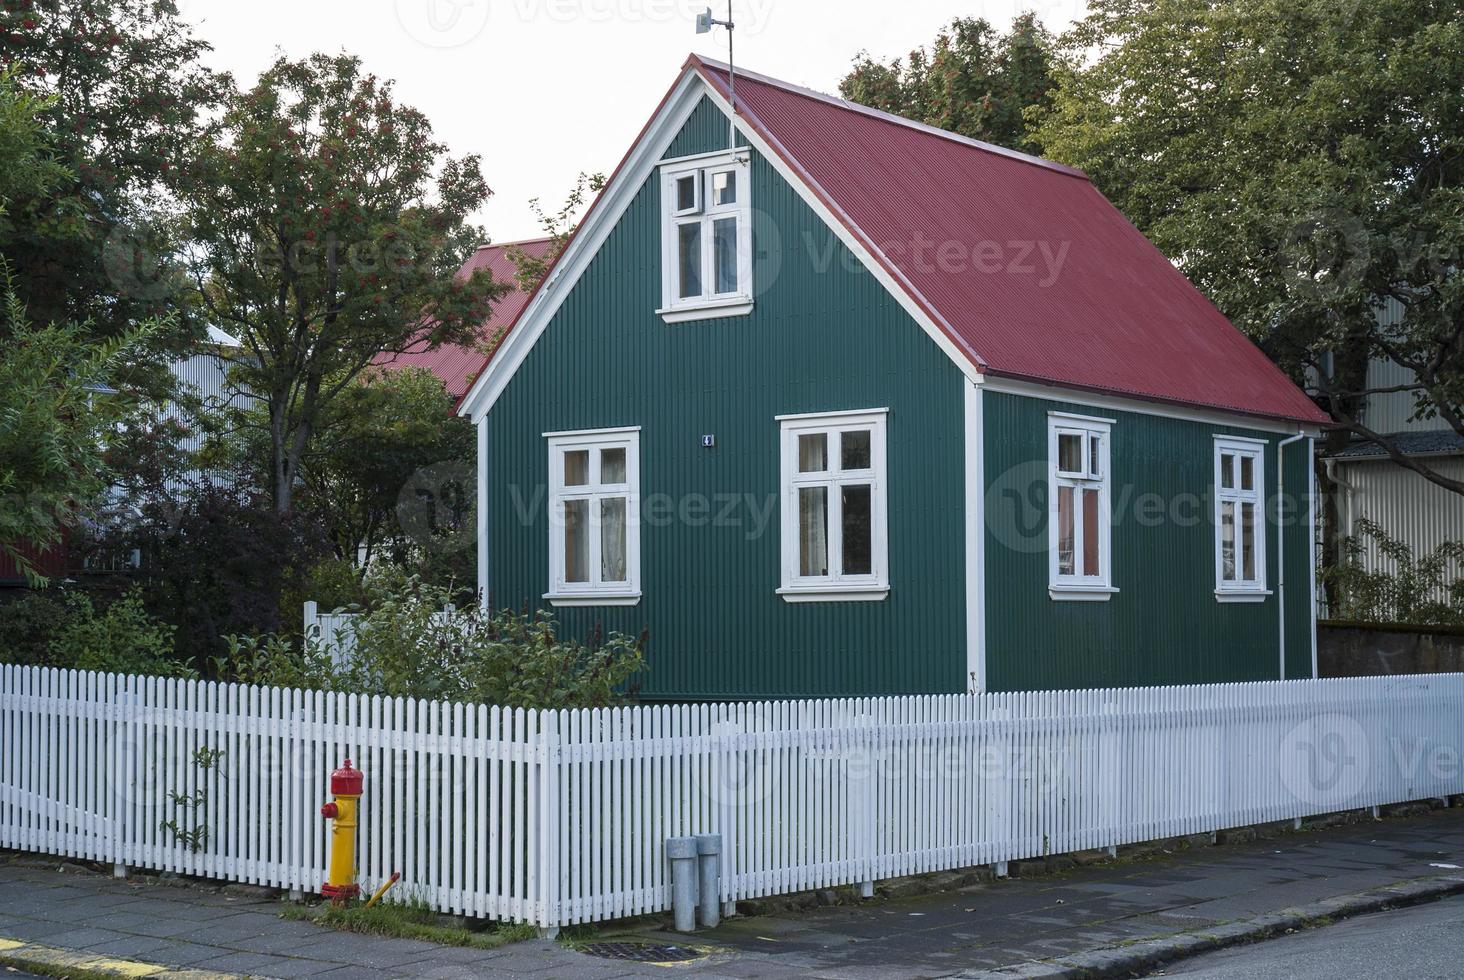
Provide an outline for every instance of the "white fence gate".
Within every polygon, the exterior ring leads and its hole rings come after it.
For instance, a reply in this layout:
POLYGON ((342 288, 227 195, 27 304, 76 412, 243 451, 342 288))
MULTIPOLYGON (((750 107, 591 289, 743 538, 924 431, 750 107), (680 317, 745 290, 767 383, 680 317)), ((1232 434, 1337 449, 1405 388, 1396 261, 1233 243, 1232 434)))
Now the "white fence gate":
POLYGON ((326 823, 318 815, 331 769, 348 756, 366 773, 360 832, 360 873, 368 887, 400 869, 406 886, 393 894, 414 895, 445 911, 553 926, 657 911, 669 907, 665 838, 705 832, 724 835, 723 901, 1002 861, 1464 792, 1464 675, 1430 675, 1138 689, 538 711, 6 666, 0 672, 0 846, 311 891, 318 889, 326 868, 326 823))
MULTIPOLYGON (((333 663, 338 667, 346 666, 350 661, 356 645, 356 623, 361 614, 338 609, 327 613, 319 612, 318 603, 312 600, 303 602, 303 636, 307 643, 315 643, 328 654, 333 663)), ((432 614, 432 619, 439 623, 447 623, 456 613, 456 608, 449 603, 443 609, 432 614)))

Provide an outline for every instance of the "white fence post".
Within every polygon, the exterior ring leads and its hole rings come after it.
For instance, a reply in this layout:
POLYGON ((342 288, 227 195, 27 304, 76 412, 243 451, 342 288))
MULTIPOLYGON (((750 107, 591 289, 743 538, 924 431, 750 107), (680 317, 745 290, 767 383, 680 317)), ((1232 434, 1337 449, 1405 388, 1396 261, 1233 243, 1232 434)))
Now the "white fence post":
POLYGON ((530 791, 537 791, 539 828, 537 853, 530 858, 537 863, 539 893, 537 897, 539 935, 550 940, 557 936, 561 924, 560 901, 560 835, 565 832, 565 821, 560 811, 559 792, 561 749, 558 710, 549 709, 537 712, 539 720, 539 736, 537 776, 536 785, 530 791))

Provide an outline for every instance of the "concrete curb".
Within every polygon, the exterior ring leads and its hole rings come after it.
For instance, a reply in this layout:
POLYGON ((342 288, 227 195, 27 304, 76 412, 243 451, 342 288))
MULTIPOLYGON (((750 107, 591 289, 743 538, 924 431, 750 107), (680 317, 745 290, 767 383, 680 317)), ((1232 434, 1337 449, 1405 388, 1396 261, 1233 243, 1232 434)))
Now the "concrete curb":
POLYGON ((0 967, 12 967, 18 970, 54 976, 152 978, 159 980, 245 980, 242 975, 195 970, 98 955, 81 950, 74 950, 0 937, 0 967))
POLYGON ((1286 932, 1315 928, 1333 920, 1418 904, 1464 893, 1464 875, 1409 880, 1360 893, 1340 896, 1218 926, 1202 932, 1187 932, 1121 946, 1104 948, 990 970, 971 970, 954 975, 964 980, 1099 980, 1143 975, 1166 964, 1216 950, 1261 941, 1286 932))

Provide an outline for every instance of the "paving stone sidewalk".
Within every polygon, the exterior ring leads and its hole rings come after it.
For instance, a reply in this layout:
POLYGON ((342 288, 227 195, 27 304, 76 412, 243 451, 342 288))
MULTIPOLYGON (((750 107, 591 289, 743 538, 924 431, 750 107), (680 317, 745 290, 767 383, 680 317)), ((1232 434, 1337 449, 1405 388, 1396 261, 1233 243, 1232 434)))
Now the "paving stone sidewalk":
POLYGON ((1000 881, 933 895, 776 915, 731 917, 721 928, 687 937, 648 928, 623 930, 611 938, 699 945, 709 951, 701 961, 671 968, 591 957, 560 943, 530 940, 489 951, 349 934, 279 917, 277 899, 161 884, 141 874, 125 881, 70 868, 62 873, 30 856, 0 854, 0 936, 198 970, 281 978, 502 977, 580 978, 706 976, 746 978, 803 977, 896 980, 943 977, 1209 929, 1328 899, 1424 878, 1464 888, 1464 807, 1403 819, 1389 819, 1224 846, 1199 848, 1039 877, 1000 881))

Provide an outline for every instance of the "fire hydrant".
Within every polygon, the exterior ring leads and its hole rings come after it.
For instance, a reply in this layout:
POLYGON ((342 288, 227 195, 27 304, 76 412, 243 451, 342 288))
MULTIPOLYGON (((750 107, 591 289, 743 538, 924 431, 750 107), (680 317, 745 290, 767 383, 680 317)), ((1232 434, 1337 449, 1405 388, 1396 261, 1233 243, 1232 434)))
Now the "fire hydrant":
POLYGON ((355 858, 358 802, 363 790, 364 778, 362 771, 353 768, 351 760, 347 758, 340 768, 331 773, 330 790, 334 800, 321 806, 321 815, 334 821, 332 829, 328 880, 322 887, 321 894, 336 904, 343 904, 360 893, 356 879, 356 862, 355 858))

